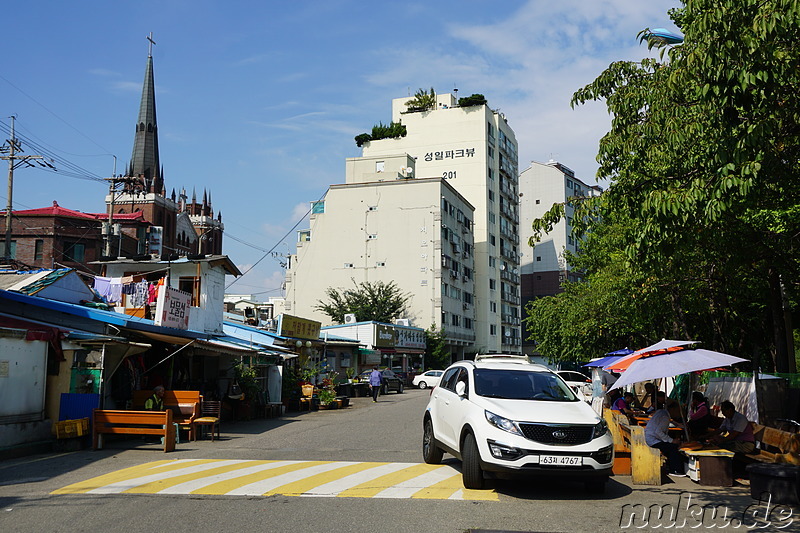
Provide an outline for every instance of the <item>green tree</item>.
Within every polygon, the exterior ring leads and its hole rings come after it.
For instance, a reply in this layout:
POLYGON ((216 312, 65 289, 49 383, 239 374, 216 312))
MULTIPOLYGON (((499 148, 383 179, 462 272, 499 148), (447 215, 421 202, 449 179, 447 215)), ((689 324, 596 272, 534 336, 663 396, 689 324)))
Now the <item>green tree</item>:
POLYGON ((326 314, 333 320, 339 323, 344 323, 344 314, 354 314, 359 321, 374 321, 388 323, 392 322, 395 318, 402 318, 406 313, 406 307, 411 298, 410 294, 404 292, 392 281, 387 283, 382 281, 357 283, 352 279, 354 287, 349 289, 329 287, 326 291, 327 302, 320 300, 314 308, 326 314))
MULTIPOLYGON (((669 314, 667 323, 687 337, 703 341, 705 346, 753 356, 783 372, 791 368, 784 317, 784 302, 796 309, 800 263, 798 248, 800 236, 800 104, 796 96, 800 83, 800 4, 795 0, 695 0, 669 13, 685 36, 683 44, 662 50, 660 59, 613 63, 595 81, 574 94, 573 105, 592 100, 605 100, 612 118, 611 131, 600 140, 598 178, 613 181, 600 199, 581 205, 592 210, 587 227, 626 217, 631 221, 620 246, 630 270, 640 272, 651 288, 659 293, 669 314)), ((557 218, 560 207, 549 214, 557 218)))
POLYGON ((476 93, 466 97, 459 98, 458 103, 459 107, 468 107, 482 105, 487 104, 487 100, 483 94, 476 93))
POLYGON ((427 111, 435 108, 436 104, 436 94, 432 86, 429 92, 421 88, 417 90, 413 98, 406 102, 408 112, 414 112, 427 111))
POLYGON ((451 361, 451 355, 446 349, 446 336, 444 328, 437 329, 435 325, 431 325, 425 332, 426 341, 425 361, 428 369, 443 369, 450 365, 451 361))

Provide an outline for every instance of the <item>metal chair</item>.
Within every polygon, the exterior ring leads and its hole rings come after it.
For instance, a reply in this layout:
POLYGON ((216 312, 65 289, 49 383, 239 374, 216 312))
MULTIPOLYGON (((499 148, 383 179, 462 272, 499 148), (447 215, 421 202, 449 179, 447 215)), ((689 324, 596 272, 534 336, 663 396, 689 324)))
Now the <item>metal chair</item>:
POLYGON ((203 401, 200 406, 201 416, 193 420, 193 425, 195 428, 194 435, 197 440, 198 436, 198 427, 209 426, 211 427, 211 440, 214 441, 214 429, 216 425, 217 437, 219 440, 220 436, 220 421, 221 401, 203 401))

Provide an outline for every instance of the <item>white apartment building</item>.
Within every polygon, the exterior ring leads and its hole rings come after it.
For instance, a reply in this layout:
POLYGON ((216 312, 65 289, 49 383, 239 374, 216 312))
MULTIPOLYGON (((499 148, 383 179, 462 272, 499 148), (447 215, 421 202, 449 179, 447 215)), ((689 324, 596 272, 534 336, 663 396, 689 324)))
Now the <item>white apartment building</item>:
POLYGON ((454 95, 445 94, 436 96, 437 108, 419 112, 407 112, 408 97, 393 99, 392 104, 392 121, 406 125, 407 135, 403 137, 369 141, 363 145, 363 157, 377 159, 397 153, 409 154, 416 163, 415 171, 418 178, 445 178, 474 208, 474 317, 475 342, 468 353, 504 352, 521 353, 520 296, 520 281, 519 266, 520 256, 517 184, 518 178, 518 153, 515 135, 503 114, 484 105, 459 108, 454 95))
POLYGON ((532 162, 528 168, 521 172, 519 178, 521 227, 528 231, 522 234, 523 259, 521 263, 522 285, 521 289, 523 308, 530 301, 538 297, 554 295, 561 291, 561 285, 565 280, 576 281, 581 278, 578 273, 573 272, 564 255, 565 250, 575 253, 581 244, 572 236, 574 208, 567 203, 565 209, 565 217, 555 225, 552 231, 544 235, 539 243, 532 249, 527 243, 532 232, 531 225, 534 220, 540 218, 557 203, 565 203, 572 196, 595 196, 600 194, 601 190, 597 185, 591 186, 576 178, 573 170, 558 162, 552 160, 546 163, 532 162))
POLYGON ((474 272, 473 206, 447 181, 439 177, 415 178, 414 160, 405 153, 386 156, 353 158, 346 161, 346 183, 330 186, 323 200, 313 204, 309 229, 298 231, 297 253, 290 257, 286 278, 285 312, 331 325, 331 318, 314 308, 325 296, 327 288, 348 289, 361 282, 394 281, 402 291, 411 295, 406 318, 409 325, 426 329, 432 325, 445 328, 449 349, 456 358, 463 358, 465 351, 475 343, 474 272))

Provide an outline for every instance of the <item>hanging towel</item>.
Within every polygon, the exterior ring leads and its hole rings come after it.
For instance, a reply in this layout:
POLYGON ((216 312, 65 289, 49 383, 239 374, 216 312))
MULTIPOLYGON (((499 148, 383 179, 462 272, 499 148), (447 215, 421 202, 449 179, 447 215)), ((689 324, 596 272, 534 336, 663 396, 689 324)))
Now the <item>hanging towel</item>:
POLYGON ((111 302, 118 303, 122 301, 122 291, 123 285, 121 282, 121 278, 112 278, 110 284, 110 292, 108 300, 111 302))
POLYGON ((108 300, 110 296, 110 283, 112 278, 96 276, 94 280, 94 288, 100 296, 108 300))

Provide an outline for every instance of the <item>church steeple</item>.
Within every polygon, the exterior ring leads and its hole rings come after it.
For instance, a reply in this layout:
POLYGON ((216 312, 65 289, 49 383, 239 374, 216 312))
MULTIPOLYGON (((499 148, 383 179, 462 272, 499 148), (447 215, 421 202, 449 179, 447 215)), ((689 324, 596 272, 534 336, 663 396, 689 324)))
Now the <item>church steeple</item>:
POLYGON ((159 157, 153 67, 152 50, 153 41, 152 33, 147 38, 149 42, 149 51, 137 124, 134 145, 131 160, 131 175, 135 177, 144 176, 145 191, 161 194, 164 189, 159 157))

